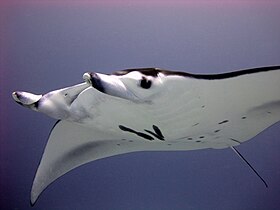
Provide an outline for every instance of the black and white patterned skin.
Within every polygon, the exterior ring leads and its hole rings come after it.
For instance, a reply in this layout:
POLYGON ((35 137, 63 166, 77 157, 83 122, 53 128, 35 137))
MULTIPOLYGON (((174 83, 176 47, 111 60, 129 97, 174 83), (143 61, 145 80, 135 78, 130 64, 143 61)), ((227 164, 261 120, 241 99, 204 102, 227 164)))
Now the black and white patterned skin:
POLYGON ((274 66, 244 70, 221 74, 203 75, 197 75, 189 73, 163 70, 154 68, 121 70, 109 75, 98 73, 85 73, 83 77, 85 82, 80 84, 48 93, 44 95, 35 95, 24 92, 13 92, 15 102, 59 120, 52 130, 33 183, 30 203, 34 204, 41 192, 56 179, 71 170, 85 163, 102 158, 130 152, 141 151, 193 150, 211 148, 218 149, 236 146, 254 137, 267 128, 280 120, 280 66, 274 66))

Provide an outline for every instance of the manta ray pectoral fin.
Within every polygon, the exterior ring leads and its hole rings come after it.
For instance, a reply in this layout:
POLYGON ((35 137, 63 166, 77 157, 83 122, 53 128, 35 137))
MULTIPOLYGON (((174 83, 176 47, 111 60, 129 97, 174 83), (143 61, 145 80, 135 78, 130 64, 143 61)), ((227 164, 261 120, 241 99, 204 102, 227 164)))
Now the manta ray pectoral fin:
POLYGON ((83 127, 76 123, 65 121, 58 121, 55 125, 51 132, 46 146, 39 166, 36 173, 31 192, 31 204, 33 205, 36 201, 43 190, 55 180, 69 171, 81 165, 94 160, 115 155, 134 151, 133 148, 129 148, 124 145, 120 146, 115 142, 119 139, 111 133, 94 130, 90 128, 83 127))

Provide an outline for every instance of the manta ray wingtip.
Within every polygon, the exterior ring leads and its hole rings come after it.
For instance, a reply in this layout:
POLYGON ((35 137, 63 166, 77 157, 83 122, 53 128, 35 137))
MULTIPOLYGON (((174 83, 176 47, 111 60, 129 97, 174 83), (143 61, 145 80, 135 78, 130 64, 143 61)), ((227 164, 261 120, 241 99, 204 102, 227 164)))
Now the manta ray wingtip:
MULTIPOLYGON (((30 206, 32 207, 36 204, 34 203, 33 203, 30 199, 30 206)), ((36 202, 36 201, 35 200, 35 202, 36 202)))
POLYGON ((39 197, 41 193, 39 195, 34 193, 32 188, 30 196, 30 204, 32 208, 35 204, 36 204, 39 197))

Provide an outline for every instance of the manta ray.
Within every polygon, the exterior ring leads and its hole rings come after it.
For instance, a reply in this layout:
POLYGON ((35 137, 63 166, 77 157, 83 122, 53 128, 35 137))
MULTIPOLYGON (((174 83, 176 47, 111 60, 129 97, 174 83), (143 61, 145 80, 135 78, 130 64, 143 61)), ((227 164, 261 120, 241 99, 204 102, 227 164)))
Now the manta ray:
POLYGON ((91 72, 84 74, 82 83, 40 95, 20 91, 12 92, 13 99, 20 105, 45 114, 58 120, 52 129, 33 182, 31 193, 31 204, 34 204, 43 190, 58 178, 73 169, 81 165, 95 160, 120 154, 141 151, 165 151, 232 148, 251 168, 262 180, 267 186, 265 182, 235 147, 251 139, 264 130, 280 120, 280 66, 270 66, 236 71, 218 74, 196 74, 152 68, 132 69, 117 71, 111 74, 106 74, 91 72))

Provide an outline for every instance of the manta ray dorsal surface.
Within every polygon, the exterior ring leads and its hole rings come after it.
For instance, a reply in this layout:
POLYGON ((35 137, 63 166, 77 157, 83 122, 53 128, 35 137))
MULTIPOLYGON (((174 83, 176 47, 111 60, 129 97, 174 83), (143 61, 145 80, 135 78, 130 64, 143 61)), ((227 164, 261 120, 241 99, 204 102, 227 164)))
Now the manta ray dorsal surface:
POLYGON ((267 128, 280 120, 280 66, 275 66, 243 70, 221 74, 200 75, 183 72, 171 71, 154 68, 121 70, 109 75, 98 73, 85 73, 83 83, 51 92, 43 95, 37 95, 18 91, 13 93, 14 100, 19 104, 59 120, 52 129, 32 186, 31 203, 34 204, 38 197, 45 188, 58 178, 69 171, 83 164, 102 158, 120 154, 138 151, 160 151, 193 150, 210 148, 219 149, 233 147, 251 139, 267 128))

